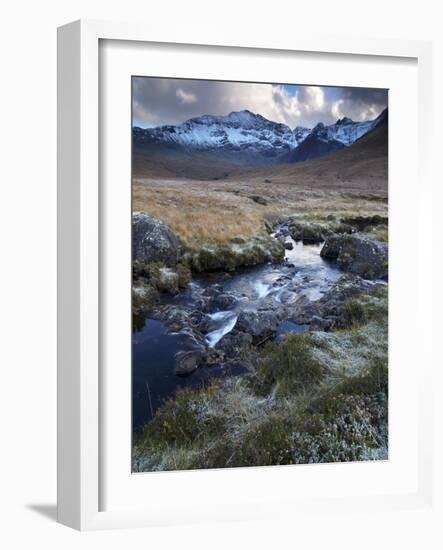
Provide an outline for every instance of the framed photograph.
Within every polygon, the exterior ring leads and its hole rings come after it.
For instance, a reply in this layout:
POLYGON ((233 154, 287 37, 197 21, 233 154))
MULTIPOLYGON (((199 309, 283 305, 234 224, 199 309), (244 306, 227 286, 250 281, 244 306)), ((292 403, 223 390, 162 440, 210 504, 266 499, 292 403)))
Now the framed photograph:
POLYGON ((59 221, 58 497, 59 522, 80 530, 290 516, 334 507, 345 512, 358 504, 363 511, 430 507, 432 494, 430 417, 432 360, 430 336, 420 319, 429 306, 427 278, 419 266, 428 263, 432 250, 419 244, 433 222, 429 203, 430 47, 427 43, 302 36, 275 41, 194 37, 165 35, 139 25, 82 21, 59 28, 58 101, 59 221))

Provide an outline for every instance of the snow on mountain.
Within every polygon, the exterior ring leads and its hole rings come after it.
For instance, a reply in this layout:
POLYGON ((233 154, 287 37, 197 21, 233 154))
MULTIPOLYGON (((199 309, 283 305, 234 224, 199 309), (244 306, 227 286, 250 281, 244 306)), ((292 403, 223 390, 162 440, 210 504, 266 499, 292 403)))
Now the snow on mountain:
POLYGON ((349 118, 345 117, 338 120, 336 123, 329 126, 325 126, 321 123, 317 124, 312 131, 312 134, 317 136, 320 140, 327 141, 334 140, 339 142, 346 146, 349 146, 373 128, 375 121, 355 122, 349 118))
POLYGON ((169 144, 189 150, 240 152, 258 154, 268 159, 273 158, 283 162, 295 162, 317 157, 350 145, 376 126, 383 114, 373 121, 355 122, 346 117, 329 126, 319 123, 312 129, 299 126, 292 130, 289 126, 269 120, 248 110, 243 110, 224 116, 205 115, 192 118, 176 126, 168 125, 145 129, 134 127, 133 134, 135 143, 169 144), (305 144, 301 150, 297 151, 301 144, 305 144))
MULTIPOLYGON (((162 126, 155 128, 142 130, 138 128, 134 128, 134 135, 138 141, 176 144, 189 149, 205 150, 209 149, 250 150, 258 152, 267 152, 272 151, 276 154, 287 152, 297 147, 299 140, 303 139, 303 131, 295 133, 286 125, 271 121, 258 114, 246 110, 238 112, 232 112, 226 116, 220 116, 206 115, 189 119, 183 123, 175 126, 162 126)), ((309 132, 306 128, 301 130, 309 132)))
POLYGON ((311 130, 311 129, 305 127, 299 126, 297 126, 293 131, 294 134, 298 145, 310 134, 311 130))

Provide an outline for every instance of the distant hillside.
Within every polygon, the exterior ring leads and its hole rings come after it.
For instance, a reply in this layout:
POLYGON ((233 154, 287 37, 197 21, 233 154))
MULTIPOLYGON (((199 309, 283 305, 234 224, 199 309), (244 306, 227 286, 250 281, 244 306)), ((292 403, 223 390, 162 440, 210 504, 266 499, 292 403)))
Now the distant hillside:
POLYGON ((329 126, 319 123, 312 130, 298 127, 293 130, 284 125, 270 121, 261 116, 245 111, 222 117, 206 116, 194 118, 178 126, 165 126, 149 129, 133 128, 133 173, 135 177, 151 177, 209 179, 224 179, 246 170, 268 169, 272 172, 280 170, 283 165, 302 162, 329 155, 334 155, 341 149, 348 149, 381 124, 387 118, 387 110, 373 121, 357 122, 344 118, 329 126))
POLYGON ((374 129, 359 139, 351 146, 324 157, 304 162, 293 164, 286 164, 247 171, 233 175, 231 179, 238 179, 243 176, 253 180, 262 181, 268 178, 273 184, 284 183, 297 183, 312 187, 316 186, 333 188, 337 187, 358 188, 364 187, 370 190, 387 190, 388 172, 388 128, 387 115, 374 129))
POLYGON ((222 179, 246 167, 254 169, 258 166, 252 163, 252 159, 248 159, 238 156, 236 162, 222 154, 209 151, 190 152, 171 145, 153 144, 134 144, 133 151, 133 177, 142 177, 187 178, 202 180, 211 180, 222 179))

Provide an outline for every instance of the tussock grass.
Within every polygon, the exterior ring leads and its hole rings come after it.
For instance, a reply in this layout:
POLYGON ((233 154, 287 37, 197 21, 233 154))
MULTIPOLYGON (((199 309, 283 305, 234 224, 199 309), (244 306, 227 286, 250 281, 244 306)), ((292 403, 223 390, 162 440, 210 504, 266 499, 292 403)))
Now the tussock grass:
POLYGON ((259 365, 255 376, 252 381, 254 390, 259 394, 266 395, 273 391, 277 391, 281 395, 290 395, 307 386, 318 383, 322 377, 322 368, 320 363, 315 357, 312 352, 311 338, 309 334, 296 334, 287 336, 283 345, 276 346, 272 343, 266 347, 263 353, 264 357, 259 365))
POLYGON ((377 320, 384 328, 388 317, 388 288, 386 286, 375 289, 368 295, 361 295, 355 298, 351 298, 345 301, 342 307, 341 314, 341 326, 345 328, 354 328, 367 323, 372 320, 377 320))
POLYGON ((342 311, 342 322, 343 326, 348 327, 353 327, 358 326, 364 323, 368 320, 369 314, 368 310, 362 302, 362 301, 358 299, 353 298, 348 300, 343 304, 342 311))

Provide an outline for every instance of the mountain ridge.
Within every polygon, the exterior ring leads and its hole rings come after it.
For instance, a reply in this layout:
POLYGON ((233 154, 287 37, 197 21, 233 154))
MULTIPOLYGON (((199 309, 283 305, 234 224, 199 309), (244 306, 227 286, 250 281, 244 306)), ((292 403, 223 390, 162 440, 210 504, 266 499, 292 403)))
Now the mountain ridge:
POLYGON ((191 174, 198 179, 223 179, 236 172, 270 166, 286 164, 294 164, 334 154, 350 148, 377 127, 387 123, 388 113, 386 108, 377 118, 371 121, 355 122, 345 116, 330 126, 319 123, 312 128, 296 127, 292 130, 286 125, 270 121, 264 117, 247 111, 233 112, 225 116, 206 115, 192 118, 177 126, 161 126, 150 129, 133 128, 133 172, 135 176, 143 176, 152 173, 165 177, 187 177, 191 174))
POLYGON ((188 151, 223 150, 233 152, 242 152, 259 154, 268 159, 273 159, 283 162, 296 162, 311 158, 313 153, 293 154, 307 139, 316 146, 312 148, 318 151, 316 156, 337 150, 342 146, 349 146, 374 127, 379 117, 371 121, 355 122, 346 116, 337 120, 334 124, 326 125, 320 122, 311 129, 299 125, 293 129, 282 123, 275 122, 248 110, 233 111, 227 115, 205 115, 191 118, 178 125, 166 125, 143 129, 137 126, 133 127, 133 138, 136 145, 160 144, 180 147, 188 151), (325 143, 330 146, 318 146, 325 143))

